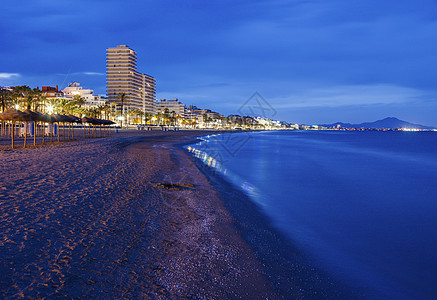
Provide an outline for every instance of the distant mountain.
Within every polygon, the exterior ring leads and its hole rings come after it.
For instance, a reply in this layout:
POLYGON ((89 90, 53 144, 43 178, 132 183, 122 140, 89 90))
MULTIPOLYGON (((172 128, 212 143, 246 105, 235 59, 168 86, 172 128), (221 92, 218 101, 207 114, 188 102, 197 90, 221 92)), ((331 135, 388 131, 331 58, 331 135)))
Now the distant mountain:
POLYGON ((343 128, 373 128, 371 129, 378 128, 389 128, 396 129, 401 127, 404 128, 428 129, 432 129, 435 127, 431 127, 417 124, 408 123, 410 122, 400 120, 394 117, 387 117, 387 118, 373 122, 368 122, 357 124, 343 123, 339 122, 332 124, 320 125, 326 127, 337 127, 339 124, 343 128))

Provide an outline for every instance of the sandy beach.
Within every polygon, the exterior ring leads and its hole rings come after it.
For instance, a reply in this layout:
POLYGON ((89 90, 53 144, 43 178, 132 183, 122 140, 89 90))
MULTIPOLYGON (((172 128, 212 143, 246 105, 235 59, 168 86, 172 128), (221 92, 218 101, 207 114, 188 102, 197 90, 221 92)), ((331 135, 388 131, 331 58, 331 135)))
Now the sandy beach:
POLYGON ((219 176, 202 168, 178 145, 194 141, 203 132, 150 132, 124 131, 106 138, 82 139, 41 147, 1 151, 0 183, 0 294, 2 298, 73 298, 210 299, 236 298, 253 299, 300 299, 337 298, 343 296, 339 288, 307 263, 269 223, 256 206, 219 176))

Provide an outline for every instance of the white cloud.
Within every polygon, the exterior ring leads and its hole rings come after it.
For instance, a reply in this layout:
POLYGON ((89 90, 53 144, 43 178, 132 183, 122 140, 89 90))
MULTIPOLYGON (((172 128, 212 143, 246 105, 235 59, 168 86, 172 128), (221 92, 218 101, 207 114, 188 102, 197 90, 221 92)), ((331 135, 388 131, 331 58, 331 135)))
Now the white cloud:
POLYGON ((97 75, 101 76, 105 75, 105 73, 93 72, 84 72, 81 74, 88 75, 97 75))
POLYGON ((14 77, 18 77, 21 75, 17 73, 0 73, 0 79, 9 79, 14 77))

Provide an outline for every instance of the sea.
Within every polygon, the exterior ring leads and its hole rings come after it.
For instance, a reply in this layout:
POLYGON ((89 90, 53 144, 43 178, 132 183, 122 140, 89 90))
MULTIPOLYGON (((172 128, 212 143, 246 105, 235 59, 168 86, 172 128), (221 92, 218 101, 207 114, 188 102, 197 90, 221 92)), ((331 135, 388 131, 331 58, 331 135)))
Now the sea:
POLYGON ((346 286, 362 293, 365 299, 437 299, 437 132, 369 131, 268 131, 256 132, 227 133, 202 137, 198 143, 186 147, 192 154, 203 162, 205 167, 213 169, 246 193, 259 207, 277 229, 287 236, 290 241, 307 255, 322 270, 346 286))

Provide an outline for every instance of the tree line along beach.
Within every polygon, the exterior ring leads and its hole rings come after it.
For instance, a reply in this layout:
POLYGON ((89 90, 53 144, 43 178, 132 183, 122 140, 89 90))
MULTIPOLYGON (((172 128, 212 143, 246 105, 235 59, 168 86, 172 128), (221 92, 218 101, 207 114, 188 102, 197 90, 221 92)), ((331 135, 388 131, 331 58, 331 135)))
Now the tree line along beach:
POLYGON ((200 166, 180 145, 194 142, 205 131, 186 131, 174 132, 122 130, 109 137, 94 139, 81 139, 39 147, 1 151, 0 228, 0 296, 7 298, 21 297, 32 298, 79 297, 176 299, 181 298, 240 298, 253 299, 300 298, 309 299, 342 297, 349 292, 310 265, 306 258, 272 227, 259 209, 243 194, 218 175, 200 166))

